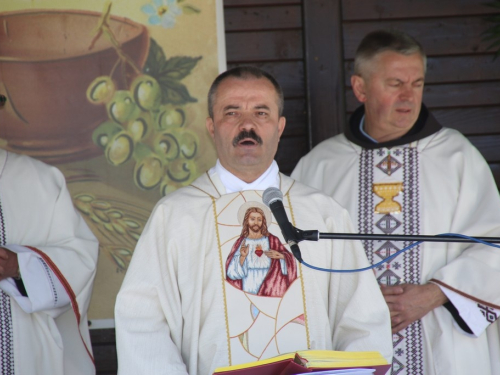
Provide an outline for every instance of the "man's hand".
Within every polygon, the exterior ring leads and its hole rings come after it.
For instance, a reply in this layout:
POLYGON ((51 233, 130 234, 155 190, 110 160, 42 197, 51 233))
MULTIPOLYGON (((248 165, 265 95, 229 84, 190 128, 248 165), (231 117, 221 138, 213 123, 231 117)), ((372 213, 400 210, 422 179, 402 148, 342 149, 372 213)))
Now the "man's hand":
POLYGON ((19 276, 18 273, 18 265, 17 254, 8 250, 4 248, 0 247, 0 281, 9 277, 15 277, 19 276))
POLYGON ((381 285, 381 290, 384 297, 389 308, 391 317, 392 333, 396 333, 405 328, 416 320, 420 319, 433 309, 442 305, 448 301, 448 299, 437 285, 430 283, 425 285, 403 284, 396 286, 387 286, 381 285))
POLYGON ((268 251, 264 251, 265 255, 272 259, 284 259, 284 255, 278 251, 276 250, 270 250, 268 251))

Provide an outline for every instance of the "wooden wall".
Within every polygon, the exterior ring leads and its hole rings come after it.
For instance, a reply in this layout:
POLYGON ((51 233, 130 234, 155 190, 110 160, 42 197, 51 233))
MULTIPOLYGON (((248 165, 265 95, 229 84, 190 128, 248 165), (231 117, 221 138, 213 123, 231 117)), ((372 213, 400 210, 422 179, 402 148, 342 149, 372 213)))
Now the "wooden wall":
MULTIPOLYGON (((428 70, 423 99, 443 125, 457 129, 462 132, 477 146, 489 163, 500 187, 500 58, 493 62, 493 53, 485 51, 486 44, 482 42, 480 35, 488 26, 483 17, 493 12, 481 0, 224 0, 224 10, 228 67, 243 65, 253 65, 263 68, 277 77, 285 92, 285 113, 287 124, 276 158, 283 172, 290 173, 300 158, 319 142, 342 131, 346 120, 357 104, 350 88, 349 77, 352 72, 352 61, 357 45, 366 33, 379 28, 393 27, 408 32, 421 42, 428 55, 428 70)), ((98 375, 116 374, 116 357, 114 329, 91 331, 98 375)))

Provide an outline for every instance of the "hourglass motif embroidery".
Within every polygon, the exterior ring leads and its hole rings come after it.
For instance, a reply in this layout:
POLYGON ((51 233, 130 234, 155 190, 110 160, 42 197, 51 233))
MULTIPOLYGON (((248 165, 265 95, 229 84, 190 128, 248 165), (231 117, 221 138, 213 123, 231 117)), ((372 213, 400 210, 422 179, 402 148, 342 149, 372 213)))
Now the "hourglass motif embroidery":
MULTIPOLYGON (((418 174, 418 154, 416 149, 412 147, 404 147, 395 149, 362 150, 359 168, 359 183, 358 228, 361 233, 396 234, 413 235, 420 234, 419 195, 418 174)), ((393 335, 394 356, 391 375, 423 375, 423 369, 421 365, 423 357, 423 338, 421 322, 416 321, 405 329, 393 335)), ((386 285, 396 285, 404 283, 419 284, 421 265, 420 248, 416 247, 378 266, 374 270, 378 283, 386 285)), ((364 245, 367 256, 371 264, 379 263, 409 244, 395 241, 365 241, 364 245)))

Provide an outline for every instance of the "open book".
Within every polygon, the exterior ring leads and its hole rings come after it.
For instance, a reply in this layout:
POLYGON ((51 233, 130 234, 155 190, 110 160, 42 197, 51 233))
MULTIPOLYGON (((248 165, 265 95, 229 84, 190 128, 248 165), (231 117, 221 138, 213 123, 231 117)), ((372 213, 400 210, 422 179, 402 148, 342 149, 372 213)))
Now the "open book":
POLYGON ((336 369, 372 369, 374 375, 385 375, 390 366, 385 358, 378 352, 353 352, 326 350, 305 350, 285 354, 263 360, 230 366, 217 368, 213 375, 289 375, 336 369))

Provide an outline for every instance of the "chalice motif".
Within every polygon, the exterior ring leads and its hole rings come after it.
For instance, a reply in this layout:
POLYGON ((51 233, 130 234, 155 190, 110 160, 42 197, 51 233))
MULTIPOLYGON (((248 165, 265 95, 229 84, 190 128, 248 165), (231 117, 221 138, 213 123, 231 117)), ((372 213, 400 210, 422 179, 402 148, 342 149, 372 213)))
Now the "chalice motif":
POLYGON ((396 197, 403 189, 403 182, 393 182, 391 183, 374 183, 372 187, 372 191, 378 196, 384 200, 377 204, 375 208, 375 213, 385 214, 396 213, 400 213, 402 208, 398 202, 394 201, 394 197, 396 197))

